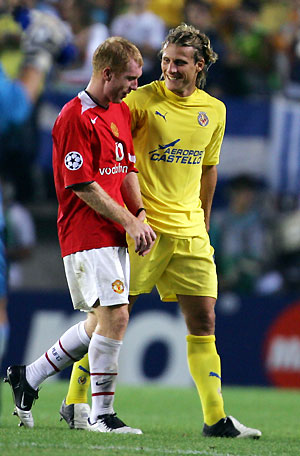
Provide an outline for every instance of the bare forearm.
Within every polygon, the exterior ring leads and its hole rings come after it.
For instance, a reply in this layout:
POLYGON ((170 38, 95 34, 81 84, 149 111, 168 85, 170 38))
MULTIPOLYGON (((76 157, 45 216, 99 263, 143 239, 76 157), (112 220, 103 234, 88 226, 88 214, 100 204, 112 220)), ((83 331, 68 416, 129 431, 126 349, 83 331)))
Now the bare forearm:
POLYGON ((207 231, 209 231, 211 210, 213 199, 217 181, 217 166, 207 166, 203 165, 201 182, 201 186, 200 197, 202 206, 204 213, 205 223, 207 231))
POLYGON ((98 183, 92 181, 92 183, 83 185, 79 187, 75 187, 73 190, 75 194, 94 210, 99 213, 105 217, 117 222, 122 225, 126 230, 126 225, 129 223, 132 216, 125 208, 120 205, 106 193, 98 183))
POLYGON ((106 193, 98 183, 92 182, 93 183, 80 185, 73 188, 74 193, 91 208, 105 217, 114 221, 122 225, 127 232, 135 242, 135 251, 141 255, 147 254, 153 246, 156 236, 151 227, 143 222, 140 218, 135 217, 131 212, 119 204, 106 193))
POLYGON ((143 203, 140 191, 139 181, 136 172, 130 172, 125 178, 122 185, 121 190, 124 201, 129 211, 134 215, 136 214, 139 208, 143 207, 143 203))

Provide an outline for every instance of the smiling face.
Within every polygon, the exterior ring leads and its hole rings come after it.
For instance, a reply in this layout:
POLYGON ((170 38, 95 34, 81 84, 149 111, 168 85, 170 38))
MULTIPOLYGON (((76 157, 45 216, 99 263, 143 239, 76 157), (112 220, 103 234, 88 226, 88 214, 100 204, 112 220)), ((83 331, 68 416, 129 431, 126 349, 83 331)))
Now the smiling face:
POLYGON ((125 71, 120 73, 115 73, 108 69, 106 85, 105 89, 108 100, 114 103, 121 103, 122 99, 133 90, 136 90, 138 86, 138 79, 142 74, 142 68, 135 60, 131 59, 129 62, 125 71))
POLYGON ((169 90, 180 96, 185 97, 191 95, 194 91, 196 87, 196 81, 198 73, 203 70, 205 64, 204 59, 201 59, 195 63, 194 57, 195 49, 191 46, 178 46, 175 44, 169 44, 163 49, 161 66, 166 85, 169 90))

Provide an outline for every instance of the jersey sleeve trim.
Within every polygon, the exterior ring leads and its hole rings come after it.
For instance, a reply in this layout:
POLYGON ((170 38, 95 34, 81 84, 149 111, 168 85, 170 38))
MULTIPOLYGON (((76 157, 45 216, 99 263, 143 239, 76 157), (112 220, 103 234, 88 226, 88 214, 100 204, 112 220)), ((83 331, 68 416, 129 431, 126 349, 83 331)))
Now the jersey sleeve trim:
POLYGON ((90 184, 94 182, 94 180, 92 180, 90 181, 79 182, 77 183, 71 184, 67 186, 65 186, 66 189, 71 188, 71 189, 76 186, 79 185, 83 185, 87 184, 86 185, 90 184))

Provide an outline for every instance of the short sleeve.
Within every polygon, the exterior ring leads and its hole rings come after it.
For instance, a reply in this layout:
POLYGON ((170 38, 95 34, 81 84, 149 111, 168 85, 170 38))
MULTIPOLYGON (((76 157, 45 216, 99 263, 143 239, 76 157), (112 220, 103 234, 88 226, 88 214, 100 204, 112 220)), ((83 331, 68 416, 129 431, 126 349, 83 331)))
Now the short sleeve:
POLYGON ((59 165, 61 168, 64 186, 67 188, 80 183, 92 182, 95 178, 92 163, 93 159, 91 149, 91 131, 89 125, 82 116, 81 116, 75 114, 67 119, 61 118, 57 125, 53 128, 53 134, 54 144, 57 149, 57 156, 60 161, 59 165))
POLYGON ((226 110, 225 106, 222 102, 218 102, 220 103, 219 108, 219 121, 215 130, 213 133, 211 140, 205 150, 205 153, 203 161, 203 165, 217 165, 219 162, 219 158, 225 131, 226 117, 226 110))

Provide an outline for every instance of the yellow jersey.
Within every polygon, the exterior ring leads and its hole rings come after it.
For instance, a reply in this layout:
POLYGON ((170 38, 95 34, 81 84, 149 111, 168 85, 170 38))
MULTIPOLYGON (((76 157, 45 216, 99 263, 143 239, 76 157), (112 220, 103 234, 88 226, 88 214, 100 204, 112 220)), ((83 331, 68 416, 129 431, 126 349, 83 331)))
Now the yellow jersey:
POLYGON ((185 237, 202 235, 205 230, 204 215, 200 199, 200 192, 202 165, 215 165, 219 163, 219 155, 224 134, 226 110, 223 103, 202 90, 196 89, 189 97, 182 97, 178 96, 166 88, 164 81, 155 81, 130 93, 125 100, 130 109, 132 118, 132 132, 141 191, 148 221, 155 231, 177 237, 185 237))

